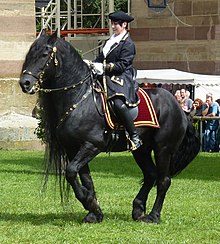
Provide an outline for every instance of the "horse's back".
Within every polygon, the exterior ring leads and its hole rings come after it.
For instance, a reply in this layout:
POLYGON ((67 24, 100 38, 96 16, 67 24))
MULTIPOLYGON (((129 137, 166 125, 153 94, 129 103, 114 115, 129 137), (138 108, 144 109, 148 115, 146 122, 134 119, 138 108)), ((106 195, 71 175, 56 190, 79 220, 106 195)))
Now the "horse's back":
POLYGON ((178 102, 177 102, 175 98, 171 93, 166 90, 162 88, 154 88, 150 89, 145 89, 145 91, 149 96, 154 106, 155 112, 158 114, 160 114, 160 118, 158 119, 165 119, 163 118, 171 115, 174 117, 178 117, 182 119, 182 120, 186 120, 186 117, 178 102))
POLYGON ((163 145, 163 144, 170 148, 170 150, 174 150, 178 147, 182 140, 185 134, 188 123, 187 117, 174 97, 171 93, 166 90, 162 88, 155 88, 151 89, 145 89, 145 90, 151 99, 153 105, 159 122, 160 128, 155 130, 154 137, 155 144, 163 145))

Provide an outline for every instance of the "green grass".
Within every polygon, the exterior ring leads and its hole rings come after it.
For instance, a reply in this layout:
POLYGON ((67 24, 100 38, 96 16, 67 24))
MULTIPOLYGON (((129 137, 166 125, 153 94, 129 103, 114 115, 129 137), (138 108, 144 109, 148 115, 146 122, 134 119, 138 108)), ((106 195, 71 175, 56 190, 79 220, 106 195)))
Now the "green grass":
MULTIPOLYGON (((59 190, 55 190, 53 177, 51 176, 46 193, 41 193, 42 177, 41 173, 43 152, 17 151, 0 151, 0 193, 1 197, 0 212, 0 243, 127 243, 220 243, 220 153, 201 153, 182 173, 172 180, 172 184, 167 194, 161 216, 162 220, 161 224, 147 224, 133 221, 131 217, 132 202, 139 189, 142 176, 130 153, 113 153, 110 157, 105 154, 101 154, 91 162, 91 171, 95 185, 98 198, 104 214, 104 221, 99 224, 82 224, 81 221, 87 213, 76 199, 71 195, 69 202, 62 206, 60 202, 59 190)), ((149 197, 148 211, 152 206, 156 191, 154 187, 149 197)))

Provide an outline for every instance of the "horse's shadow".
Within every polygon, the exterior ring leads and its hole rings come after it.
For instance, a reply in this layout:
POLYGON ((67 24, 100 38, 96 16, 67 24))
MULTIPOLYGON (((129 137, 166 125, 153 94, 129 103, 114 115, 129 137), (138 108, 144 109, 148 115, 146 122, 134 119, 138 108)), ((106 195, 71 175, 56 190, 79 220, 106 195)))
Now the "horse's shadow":
MULTIPOLYGON (((38 214, 30 213, 24 213, 20 214, 10 213, 0 213, 0 217, 1 221, 18 223, 22 223, 26 222, 33 225, 38 226, 46 224, 50 224, 56 226, 63 226, 67 224, 82 224, 83 222, 83 217, 84 219, 86 212, 85 214, 82 210, 81 212, 77 212, 55 213, 38 214)), ((133 220, 132 219, 130 215, 129 216, 124 214, 116 213, 105 213, 104 221, 113 220, 117 219, 125 222, 129 222, 133 220)))
MULTIPOLYGON (((220 153, 215 153, 211 154, 207 153, 207 154, 198 155, 183 171, 174 178, 183 179, 192 179, 208 181, 220 181, 220 176, 218 172, 220 172, 220 153), (207 161, 207 164, 203 163, 207 161)), ((112 155, 116 158, 112 161, 111 156, 103 158, 103 156, 95 158, 92 162, 91 167, 91 172, 99 173, 103 174, 107 174, 109 173, 114 174, 115 177, 119 176, 123 176, 123 175, 136 178, 141 180, 142 175, 140 170, 136 164, 132 156, 128 155, 120 155, 122 156, 112 155)))
MULTIPOLYGON (((142 175, 140 170, 136 164, 130 153, 123 155, 113 154, 108 157, 104 154, 102 154, 91 161, 90 165, 91 173, 100 173, 105 175, 110 173, 116 177, 128 176, 133 177, 140 179, 142 175)), ((201 155, 200 155, 195 158, 192 163, 177 176, 178 179, 187 179, 210 180, 220 180, 218 173, 220 169, 220 154, 218 153, 201 155), (207 160, 207 165, 203 163, 201 167, 200 161, 205 161, 203 160, 207 160)), ((32 175, 43 175, 43 156, 42 158, 38 156, 33 161, 28 158, 22 159, 1 160, 1 165, 5 165, 9 164, 14 165, 23 165, 28 167, 24 167, 24 170, 15 169, 10 167, 0 169, 0 172, 7 173, 24 173, 32 175)))
POLYGON ((220 153, 208 153, 206 154, 198 155, 189 166, 180 173, 176 178, 181 179, 185 179, 207 181, 219 181, 220 179, 220 174, 219 176, 220 168, 220 153))

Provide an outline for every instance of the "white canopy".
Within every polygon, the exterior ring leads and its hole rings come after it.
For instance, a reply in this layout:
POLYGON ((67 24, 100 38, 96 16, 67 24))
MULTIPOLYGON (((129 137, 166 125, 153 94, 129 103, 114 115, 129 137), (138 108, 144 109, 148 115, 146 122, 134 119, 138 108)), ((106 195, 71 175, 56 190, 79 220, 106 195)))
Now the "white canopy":
POLYGON ((137 70, 137 79, 139 83, 145 83, 166 84, 182 84, 186 85, 190 84, 196 86, 204 85, 213 86, 220 86, 220 76, 212 75, 204 75, 192 73, 181 71, 174 69, 156 69, 154 70, 137 70))
POLYGON ((195 98, 199 97, 200 98, 205 101, 206 98, 205 95, 210 92, 214 95, 214 99, 216 99, 220 98, 220 76, 214 75, 204 75, 192 73, 181 71, 174 69, 156 69, 154 70, 137 70, 137 80, 141 85, 141 83, 170 84, 191 85, 195 86, 195 98))

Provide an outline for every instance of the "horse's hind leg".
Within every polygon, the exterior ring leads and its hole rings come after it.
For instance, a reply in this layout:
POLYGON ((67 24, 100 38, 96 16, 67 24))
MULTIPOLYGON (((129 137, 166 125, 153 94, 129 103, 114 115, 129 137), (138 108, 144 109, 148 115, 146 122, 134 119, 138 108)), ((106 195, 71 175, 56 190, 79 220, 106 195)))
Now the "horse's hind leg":
POLYGON ((147 216, 146 213, 146 204, 148 196, 149 193, 155 183, 157 178, 157 174, 156 167, 152 159, 151 154, 151 150, 146 151, 144 146, 143 146, 138 150, 133 152, 133 155, 138 165, 142 171, 143 172, 144 180, 143 184, 139 192, 135 198, 133 202, 133 206, 132 217, 135 220, 146 221, 147 216))
POLYGON ((163 150, 158 154, 155 154, 155 158, 157 166, 158 175, 157 184, 156 182, 157 188, 157 192, 156 199, 154 203, 153 207, 146 220, 147 222, 158 223, 160 222, 160 215, 165 197, 168 190, 171 184, 171 179, 169 174, 170 160, 170 155, 167 151, 167 149, 163 150))

